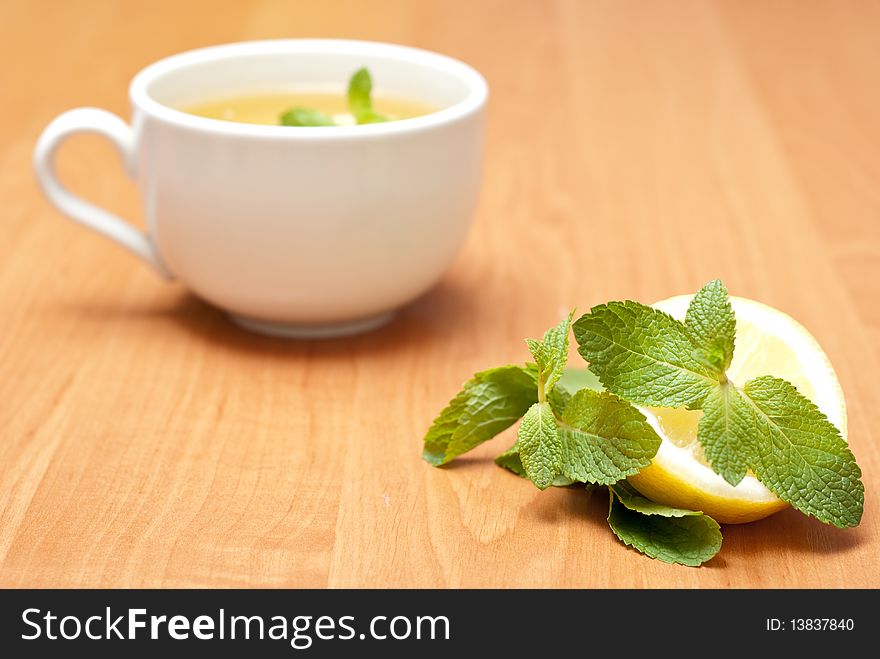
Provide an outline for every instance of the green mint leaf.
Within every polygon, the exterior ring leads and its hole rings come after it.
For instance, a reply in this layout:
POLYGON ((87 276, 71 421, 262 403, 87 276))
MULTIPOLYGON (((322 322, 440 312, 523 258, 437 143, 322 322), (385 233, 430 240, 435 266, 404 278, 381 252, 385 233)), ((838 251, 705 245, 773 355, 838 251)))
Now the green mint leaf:
POLYGON ((720 549, 722 541, 720 527, 714 519, 700 512, 678 509, 651 502, 640 495, 630 486, 621 483, 608 489, 610 498, 608 520, 611 529, 622 542, 653 558, 666 562, 696 567, 715 556, 720 549))
POLYGON ((498 456, 494 460, 496 464, 508 470, 521 477, 527 477, 520 458, 517 443, 498 456))
POLYGON ((392 120, 384 115, 372 111, 371 111, 360 114, 356 118, 357 124, 365 124, 382 123, 390 121, 392 120))
MULTIPOLYGON (((520 460, 518 446, 515 444, 506 451, 495 458, 495 463, 521 477, 528 478, 520 460)), ((564 476, 560 475, 555 478, 551 484, 553 487, 568 487, 576 482, 564 476)))
POLYGON ((620 501, 629 509, 647 515, 659 515, 667 517, 679 517, 700 515, 704 514, 697 511, 675 508, 648 499, 627 481, 622 481, 610 487, 620 501))
POLYGON ((349 82, 348 93, 348 103, 351 113, 356 117, 368 113, 372 111, 372 102, 371 98, 372 88, 372 79, 369 71, 365 68, 361 68, 352 75, 349 82))
POLYGON ((541 490, 548 488, 561 472, 562 461, 561 444, 557 429, 556 419, 548 402, 537 402, 531 406, 525 414, 519 428, 517 442, 521 462, 528 478, 541 490))
POLYGON ((579 482, 602 484, 612 484, 638 472, 649 464, 660 446, 661 440, 642 414, 634 407, 608 392, 598 393, 589 389, 583 389, 573 396, 566 407, 558 432, 562 447, 562 460, 561 471, 566 477, 579 482))
POLYGON ((573 395, 566 389, 558 386, 551 389, 547 394, 546 398, 552 409, 554 414, 557 418, 561 418, 564 414, 566 408, 573 395))
POLYGON ((539 378, 546 368, 546 364, 548 360, 547 352, 542 342, 536 339, 526 338, 525 341, 532 356, 535 361, 536 371, 539 378))
POLYGON ((575 312, 573 309, 559 324, 547 330, 543 338, 542 342, 545 347, 545 353, 548 361, 545 385, 547 391, 552 390, 563 374, 567 363, 568 355, 570 327, 575 312))
POLYGON ((838 527, 858 526, 863 513, 864 493, 860 470, 851 451, 838 430, 817 407, 791 384, 779 378, 764 376, 746 382, 743 393, 754 409, 754 421, 749 425, 752 432, 757 429, 755 446, 749 451, 751 466, 757 478, 779 497, 801 512, 838 527))
POLYGON ((537 365, 539 382, 543 385, 539 390, 550 392, 564 373, 568 357, 569 337, 571 323, 574 313, 573 309, 560 323, 546 331, 542 340, 525 339, 537 365))
POLYGON ((724 373, 729 366, 733 356, 736 330, 736 320, 726 287, 719 278, 708 283, 694 296, 687 310, 685 325, 696 347, 695 354, 697 358, 720 373, 724 373))
POLYGON ((698 425, 698 438, 712 469, 735 487, 745 476, 749 467, 748 452, 753 444, 752 437, 754 430, 754 412, 740 391, 732 383, 728 382, 713 389, 702 403, 703 414, 698 425))
POLYGON ((316 110, 298 107, 285 112, 281 117, 281 125, 286 126, 316 127, 327 126, 335 126, 336 124, 330 116, 316 110))
POLYGON ((348 93, 348 101, 349 109, 358 124, 375 123, 387 121, 387 118, 373 111, 372 106, 372 79, 369 72, 366 68, 361 68, 353 74, 349 82, 348 93))
POLYGON ((534 375, 525 367, 510 365, 483 371, 474 375, 433 422, 424 439, 423 459, 436 466, 444 464, 500 433, 518 420, 537 399, 537 386, 534 375))
POLYGON ((625 301, 596 306, 574 324, 574 333, 579 346, 579 352, 589 363, 590 370, 597 375, 606 389, 632 403, 655 406, 698 408, 705 398, 719 383, 719 373, 694 355, 694 345, 685 325, 663 312, 632 301, 625 301))

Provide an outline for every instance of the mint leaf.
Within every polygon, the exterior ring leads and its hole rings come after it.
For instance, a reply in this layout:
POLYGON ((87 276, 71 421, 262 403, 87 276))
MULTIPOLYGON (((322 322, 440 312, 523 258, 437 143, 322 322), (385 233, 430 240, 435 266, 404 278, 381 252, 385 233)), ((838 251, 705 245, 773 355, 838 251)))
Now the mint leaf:
POLYGON ((716 279, 705 285, 691 300, 686 314, 685 325, 695 345, 695 356, 720 374, 725 372, 729 366, 733 357, 736 329, 736 319, 729 298, 728 292, 721 279, 716 279))
POLYGON ((625 301, 596 306, 574 324, 574 333, 579 346, 579 352, 589 363, 590 370, 597 375, 606 389, 632 403, 655 406, 698 408, 705 398, 719 383, 719 373, 696 357, 692 340, 685 325, 663 312, 632 301, 625 301))
POLYGON ((544 400, 540 393, 551 391, 562 376, 567 362, 570 328, 574 310, 572 310, 565 319, 547 331, 541 341, 526 339, 527 344, 535 360, 538 369, 539 389, 539 399, 544 400))
POLYGON ((496 464, 510 471, 519 476, 526 478, 526 473, 521 461, 517 444, 515 444, 494 459, 496 464))
POLYGON ((561 418, 572 396, 569 391, 560 387, 555 387, 546 394, 547 401, 550 405, 556 417, 561 418))
POLYGON ((562 460, 560 439, 557 430, 556 419, 549 404, 545 402, 537 402, 531 406, 525 414, 519 428, 517 442, 521 462, 528 478, 540 489, 547 489, 561 472, 562 460))
POLYGON ((658 515, 668 517, 679 517, 700 515, 704 514, 697 511, 675 508, 655 502, 646 498, 627 481, 621 481, 610 488, 614 493, 628 509, 647 515, 658 515))
POLYGON ((573 309, 561 322, 546 331, 542 341, 547 359, 544 372, 545 376, 545 389, 549 390, 553 388, 563 374, 567 363, 568 355, 570 327, 575 312, 573 309))
POLYGON ((600 393, 584 388, 573 396, 566 407, 558 432, 562 447, 561 473, 573 481, 601 484, 612 484, 638 472, 649 464, 659 448, 661 440, 642 414, 637 409, 610 393, 600 393))
POLYGON ((391 119, 381 114, 372 111, 361 114, 356 117, 357 124, 365 124, 382 123, 391 121, 391 119))
POLYGON ((518 420, 537 399, 537 387, 534 376, 525 367, 510 365, 487 370, 474 375, 433 422, 424 439, 423 459, 436 466, 444 464, 500 433, 518 420))
POLYGON ((732 383, 728 382, 713 389, 702 403, 703 415, 698 424, 698 438, 712 469, 735 487, 745 476, 749 467, 749 452, 753 443, 750 430, 755 427, 754 412, 740 392, 732 383))
POLYGON ((286 126, 316 127, 325 126, 334 126, 336 125, 330 116, 316 110, 298 107, 285 112, 281 117, 281 125, 286 126))
POLYGON ((850 449, 838 430, 817 407, 791 384, 779 378, 764 376, 747 382, 743 393, 754 409, 754 421, 748 429, 756 433, 754 447, 749 451, 750 465, 758 479, 779 497, 801 512, 838 527, 858 526, 863 513, 864 487, 860 480, 861 472, 850 449))
POLYGON ((750 467, 758 479, 779 497, 801 512, 838 527, 857 526, 863 513, 864 487, 860 480, 861 472, 852 453, 836 427, 828 421, 818 408, 787 381, 769 375, 750 380, 741 391, 731 383, 723 384, 703 402, 704 413, 698 428, 698 438, 713 469, 735 486, 750 467))
POLYGON ((369 72, 366 68, 361 68, 353 74, 349 82, 348 93, 348 101, 349 109, 358 124, 375 123, 389 121, 386 117, 373 111, 372 106, 372 79, 369 72))
POLYGON ((372 89, 372 80, 369 71, 365 68, 360 68, 350 78, 347 95, 349 108, 352 114, 356 117, 360 115, 371 111, 372 107, 371 95, 372 89))
POLYGON ((536 372, 539 376, 545 370, 548 359, 543 343, 537 339, 526 338, 525 341, 531 354, 535 361, 536 372))
MULTIPOLYGON (((521 477, 528 478, 520 460, 518 446, 515 444, 506 451, 495 458, 495 463, 521 477)), ((553 487, 568 487, 576 482, 564 476, 560 475, 555 478, 551 484, 553 487)))
POLYGON ((700 512, 684 510, 661 505, 644 498, 627 485, 619 484, 609 488, 609 507, 608 522, 613 532, 622 542, 653 558, 666 562, 696 567, 715 556, 721 548, 722 538, 719 525, 710 517, 700 512))

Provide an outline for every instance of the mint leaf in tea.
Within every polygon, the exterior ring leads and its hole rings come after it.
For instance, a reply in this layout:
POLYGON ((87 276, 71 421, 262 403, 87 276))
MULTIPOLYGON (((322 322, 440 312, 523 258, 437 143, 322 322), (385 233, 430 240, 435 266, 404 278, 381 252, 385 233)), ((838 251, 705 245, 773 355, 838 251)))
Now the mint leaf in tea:
POLYGON ((350 79, 347 93, 349 109, 358 124, 386 122, 392 119, 374 111, 372 103, 372 78, 367 68, 360 68, 350 79))
POLYGON ((425 103, 408 99, 384 96, 372 97, 373 79, 366 68, 361 68, 351 76, 347 90, 340 89, 340 93, 317 92, 259 92, 215 99, 181 108, 185 112, 206 118, 243 123, 300 127, 328 127, 374 123, 413 118, 432 113, 438 109, 425 103))
POLYGON ((336 125, 331 116, 317 110, 299 107, 290 110, 282 115, 281 120, 281 124, 285 126, 332 126, 336 125))

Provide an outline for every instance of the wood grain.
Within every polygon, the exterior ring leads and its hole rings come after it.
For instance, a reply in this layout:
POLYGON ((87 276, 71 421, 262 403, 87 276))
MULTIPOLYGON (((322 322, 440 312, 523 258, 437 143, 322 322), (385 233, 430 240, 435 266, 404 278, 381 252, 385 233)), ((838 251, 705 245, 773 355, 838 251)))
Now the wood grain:
MULTIPOLYGON (((295 3, 155 0, 147 2, 17 0, 0 4, 0 54, 3 96, 0 137, 0 469, 0 585, 9 586, 387 586, 880 587, 880 529, 877 518, 880 330, 880 4, 873 2, 458 0, 295 3), (176 285, 165 285, 127 254, 59 217, 38 194, 29 159, 38 131, 58 112, 77 105, 98 105, 127 116, 126 83, 137 70, 161 56, 203 45, 247 38, 330 36, 394 41, 446 52, 480 68, 491 84, 488 157, 479 212, 466 248, 440 285, 378 333, 340 342, 290 343, 246 334, 176 285), (735 293, 775 305, 799 319, 817 336, 835 364, 849 402, 851 444, 864 471, 867 490, 864 522, 855 530, 834 530, 789 511, 755 524, 725 528, 722 553, 701 570, 663 565, 623 548, 606 529, 604 497, 575 490, 539 491, 491 464, 490 458, 510 441, 509 434, 444 470, 432 469, 420 460, 420 437, 434 414, 473 370, 524 358, 522 337, 538 334, 572 304, 582 309, 614 297, 652 300, 691 290, 719 275, 735 293)), ((63 149, 62 178, 84 195, 139 222, 138 201, 108 144, 80 137, 63 149)))

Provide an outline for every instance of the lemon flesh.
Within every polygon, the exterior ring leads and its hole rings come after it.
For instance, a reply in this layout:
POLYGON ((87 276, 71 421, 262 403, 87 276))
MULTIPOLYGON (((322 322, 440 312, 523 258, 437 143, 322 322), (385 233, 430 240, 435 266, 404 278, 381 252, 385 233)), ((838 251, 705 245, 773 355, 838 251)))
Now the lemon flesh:
MULTIPOLYGON (((763 485, 750 473, 734 488, 708 466, 697 438, 697 426, 703 412, 680 409, 640 407, 663 441, 651 465, 628 479, 641 493, 653 500, 675 507, 702 511, 723 523, 745 523, 766 517, 788 506, 763 485)), ((819 345, 804 327, 782 312, 752 300, 732 296, 731 301, 737 320, 737 330, 734 357, 727 373, 730 380, 740 387, 756 376, 771 375, 788 380, 804 395, 813 401, 846 438, 846 412, 843 394, 831 364, 819 345)), ((669 298, 652 305, 683 321, 692 295, 669 298)))

